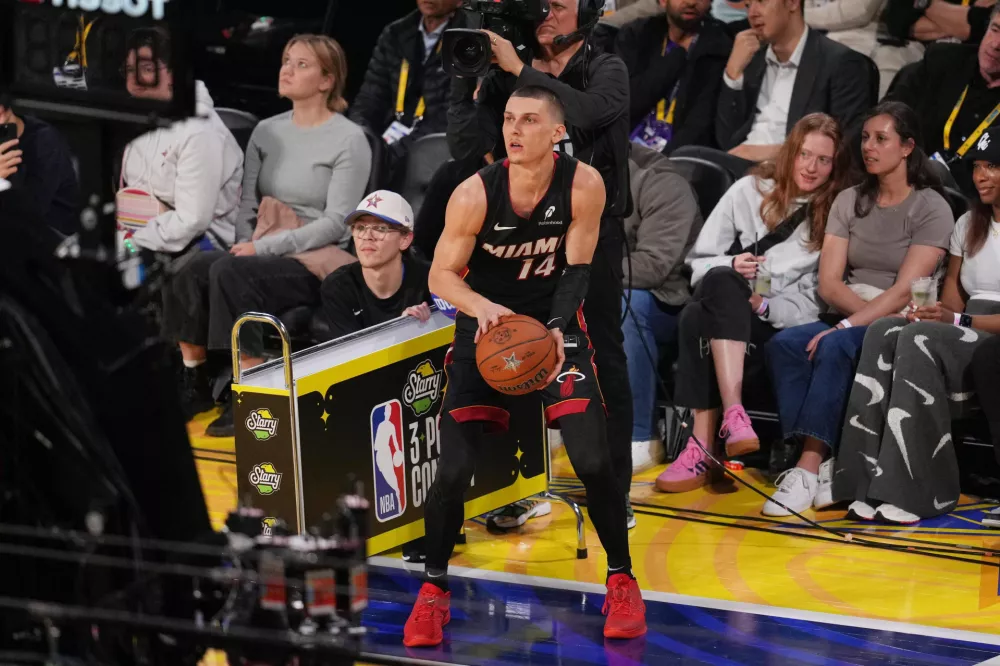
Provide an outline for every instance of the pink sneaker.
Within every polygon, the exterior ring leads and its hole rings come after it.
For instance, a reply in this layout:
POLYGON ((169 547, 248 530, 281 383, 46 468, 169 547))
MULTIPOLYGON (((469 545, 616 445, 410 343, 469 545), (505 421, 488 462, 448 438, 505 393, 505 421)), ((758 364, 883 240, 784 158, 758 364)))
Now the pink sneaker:
POLYGON ((758 451, 760 447, 759 439, 752 427, 750 419, 742 405, 734 405, 726 411, 723 420, 723 424, 720 430, 720 436, 726 440, 725 449, 728 457, 736 457, 758 451))
POLYGON ((712 464, 706 455, 693 439, 689 438, 686 446, 677 459, 668 466, 656 479, 656 488, 662 492, 677 493, 690 491, 706 485, 709 481, 709 474, 712 464))

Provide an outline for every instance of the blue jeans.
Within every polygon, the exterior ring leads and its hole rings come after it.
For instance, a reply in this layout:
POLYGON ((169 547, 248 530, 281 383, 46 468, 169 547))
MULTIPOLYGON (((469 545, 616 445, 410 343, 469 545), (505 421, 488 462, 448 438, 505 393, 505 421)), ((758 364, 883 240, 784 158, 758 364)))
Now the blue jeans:
POLYGON ((676 339, 678 315, 681 308, 660 303, 651 292, 644 290, 631 290, 631 308, 634 317, 626 311, 624 299, 622 307, 625 318, 623 326, 624 342, 627 358, 627 367, 633 402, 633 416, 632 441, 648 441, 654 439, 656 431, 654 415, 657 381, 656 377, 663 347, 676 339), (643 345, 643 340, 653 356, 652 364, 643 345))
POLYGON ((867 326, 860 326, 834 331, 821 339, 813 359, 809 361, 806 347, 814 336, 831 327, 821 321, 782 330, 766 344, 766 359, 778 405, 779 419, 785 439, 798 435, 814 437, 828 445, 835 452, 840 440, 847 400, 853 381, 867 326))

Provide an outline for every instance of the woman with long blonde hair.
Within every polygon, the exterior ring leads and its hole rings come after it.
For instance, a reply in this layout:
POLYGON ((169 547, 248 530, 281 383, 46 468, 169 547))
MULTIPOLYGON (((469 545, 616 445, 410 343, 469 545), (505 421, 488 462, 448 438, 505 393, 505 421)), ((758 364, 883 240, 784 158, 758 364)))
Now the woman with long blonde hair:
MULTIPOLYGON (((773 163, 765 163, 737 182, 724 195, 707 220, 687 260, 695 289, 692 300, 680 314, 678 331, 680 354, 676 379, 675 404, 694 410, 694 436, 707 447, 714 446, 721 407, 722 425, 720 433, 728 456, 746 455, 760 446, 741 401, 744 377, 763 370, 763 344, 783 328, 818 320, 820 309, 816 293, 819 252, 823 241, 826 217, 836 195, 847 186, 849 159, 838 123, 827 114, 815 113, 804 117, 795 125, 773 163)), ((704 485, 710 481, 711 462, 692 438, 682 453, 657 480, 656 487, 663 492, 685 492, 704 485)))

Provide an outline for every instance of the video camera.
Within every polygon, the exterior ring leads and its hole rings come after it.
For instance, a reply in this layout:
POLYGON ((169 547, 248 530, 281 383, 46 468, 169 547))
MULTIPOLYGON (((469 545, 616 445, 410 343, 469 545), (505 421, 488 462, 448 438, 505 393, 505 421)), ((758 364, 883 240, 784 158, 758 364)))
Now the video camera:
POLYGON ((510 41, 514 46, 523 62, 529 63, 537 49, 535 30, 547 17, 550 11, 549 0, 469 0, 463 10, 478 15, 480 29, 450 29, 445 31, 443 38, 443 64, 445 71, 451 75, 463 78, 483 77, 489 70, 493 53, 489 37, 479 30, 489 30, 510 41))

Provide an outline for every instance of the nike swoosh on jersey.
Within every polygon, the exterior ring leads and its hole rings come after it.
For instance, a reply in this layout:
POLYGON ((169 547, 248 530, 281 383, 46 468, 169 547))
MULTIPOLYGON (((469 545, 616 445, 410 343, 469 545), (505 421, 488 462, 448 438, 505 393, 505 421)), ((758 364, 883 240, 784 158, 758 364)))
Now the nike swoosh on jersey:
POLYGON ((496 231, 500 231, 513 230, 517 228, 516 226, 504 227, 499 226, 499 223, 494 226, 494 230, 496 231))

